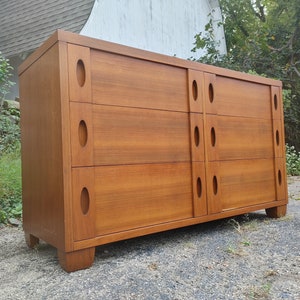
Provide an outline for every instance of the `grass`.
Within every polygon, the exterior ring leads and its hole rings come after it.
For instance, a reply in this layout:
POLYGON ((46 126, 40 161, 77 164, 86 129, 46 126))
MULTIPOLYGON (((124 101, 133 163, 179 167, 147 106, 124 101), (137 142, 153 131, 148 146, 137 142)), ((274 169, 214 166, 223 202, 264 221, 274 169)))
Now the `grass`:
POLYGON ((249 295, 250 299, 268 299, 269 297, 270 292, 272 285, 272 284, 268 282, 260 286, 258 286, 252 287, 252 288, 249 295))
POLYGON ((1 154, 0 159, 0 223, 7 223, 10 218, 15 218, 20 219, 22 214, 22 204, 21 197, 22 193, 21 176, 21 166, 20 149, 20 145, 13 150, 9 152, 5 152, 1 154))

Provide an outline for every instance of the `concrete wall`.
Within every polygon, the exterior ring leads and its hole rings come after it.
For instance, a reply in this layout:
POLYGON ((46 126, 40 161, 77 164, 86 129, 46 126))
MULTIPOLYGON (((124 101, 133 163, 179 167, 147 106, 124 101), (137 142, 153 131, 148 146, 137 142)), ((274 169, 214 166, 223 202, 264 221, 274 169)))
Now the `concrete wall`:
MULTIPOLYGON (((91 14, 87 22, 83 28, 81 34, 134 47, 160 53, 187 59, 193 55, 198 58, 202 53, 194 54, 190 51, 193 47, 195 33, 196 34, 204 30, 204 26, 208 23, 209 19, 208 15, 213 11, 214 24, 221 20, 221 14, 217 0, 186 0, 184 1, 174 0, 96 0, 91 14)), ((226 52, 223 28, 216 28, 216 38, 220 40, 220 49, 222 53, 226 52)))

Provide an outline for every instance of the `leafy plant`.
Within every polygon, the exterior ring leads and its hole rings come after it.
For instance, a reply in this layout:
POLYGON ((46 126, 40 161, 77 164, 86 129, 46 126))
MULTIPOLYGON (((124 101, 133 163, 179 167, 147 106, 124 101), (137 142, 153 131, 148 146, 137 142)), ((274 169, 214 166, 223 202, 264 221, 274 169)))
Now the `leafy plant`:
POLYGON ((300 152, 297 152, 294 146, 289 146, 287 143, 286 146, 286 160, 287 172, 289 175, 296 176, 300 176, 300 152))
POLYGON ((222 12, 227 51, 227 55, 221 55, 218 49, 218 44, 215 40, 212 19, 206 24, 205 33, 201 32, 195 36, 195 42, 192 51, 196 52, 197 49, 206 49, 206 55, 194 60, 244 72, 252 72, 272 78, 280 79, 283 83, 284 95, 284 107, 286 136, 286 140, 289 145, 294 145, 296 150, 300 152, 300 50, 300 8, 298 0, 284 1, 286 0, 246 0, 242 1, 238 0, 219 0, 222 12))
POLYGON ((11 218, 20 218, 22 214, 21 191, 22 191, 21 184, 21 170, 20 147, 20 130, 19 125, 20 117, 20 113, 18 109, 10 106, 6 100, 4 103, 4 98, 13 84, 9 79, 11 75, 12 68, 9 64, 9 61, 0 54, 0 223, 6 223, 11 218))
POLYGON ((20 115, 19 109, 3 106, 0 110, 0 223, 6 223, 11 218, 20 218, 22 213, 21 192, 22 191, 21 184, 21 169, 20 146, 20 129, 19 127, 20 115))
POLYGON ((20 130, 19 126, 20 118, 20 114, 19 110, 15 108, 11 108, 2 106, 2 108, 0 108, 0 155, 4 155, 2 154, 9 152, 16 150, 19 146, 20 136, 20 130))
POLYGON ((13 82, 8 79, 12 76, 11 71, 14 69, 10 66, 9 61, 9 60, 4 57, 0 51, 0 107, 1 107, 5 96, 9 91, 9 90, 14 84, 13 82))
POLYGON ((22 214, 22 210, 21 195, 22 191, 21 180, 21 170, 20 147, 20 142, 12 152, 7 152, 0 156, 0 223, 5 223, 11 218, 20 218, 22 214))

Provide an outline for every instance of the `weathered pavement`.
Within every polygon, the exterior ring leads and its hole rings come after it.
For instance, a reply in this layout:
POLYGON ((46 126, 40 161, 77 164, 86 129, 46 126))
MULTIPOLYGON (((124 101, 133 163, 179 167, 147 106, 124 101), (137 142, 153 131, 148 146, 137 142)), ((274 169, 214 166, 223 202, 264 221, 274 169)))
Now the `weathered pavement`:
POLYGON ((276 220, 267 218, 263 211, 241 216, 231 219, 222 220, 138 238, 98 247, 96 251, 95 262, 91 268, 68 274, 61 269, 56 258, 56 249, 44 243, 34 250, 27 248, 21 228, 11 227, 0 227, 0 299, 172 299, 300 299, 300 177, 289 177, 289 203, 287 216, 276 220))

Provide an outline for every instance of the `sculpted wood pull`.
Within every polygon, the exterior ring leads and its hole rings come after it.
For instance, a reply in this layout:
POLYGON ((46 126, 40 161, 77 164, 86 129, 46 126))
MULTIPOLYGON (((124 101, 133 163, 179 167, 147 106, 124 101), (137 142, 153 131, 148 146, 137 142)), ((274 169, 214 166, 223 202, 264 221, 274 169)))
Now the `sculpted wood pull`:
POLYGON ((280 141, 279 132, 280 131, 276 130, 276 143, 278 147, 280 143, 280 141))
POLYGON ((217 178, 215 175, 213 178, 213 191, 214 195, 217 195, 218 191, 218 183, 217 178))
POLYGON ((211 129, 211 144, 214 148, 216 144, 216 136, 215 129, 213 126, 211 129))
POLYGON ((201 179, 199 176, 197 179, 197 194, 198 198, 201 198, 202 194, 202 184, 201 179))
POLYGON ((198 98, 198 88, 197 81, 195 80, 193 80, 192 87, 192 91, 193 99, 196 101, 198 98))
POLYGON ((86 76, 85 67, 83 62, 80 58, 77 62, 76 72, 77 78, 78 83, 80 87, 83 87, 85 83, 86 79, 86 76))
POLYGON ((212 84, 210 82, 209 87, 209 100, 212 104, 214 100, 214 89, 212 84))
POLYGON ((78 133, 79 143, 82 147, 86 146, 88 138, 88 133, 87 126, 84 120, 81 120, 78 127, 78 133))
POLYGON ((85 187, 84 187, 81 192, 80 200, 81 208, 82 213, 85 215, 88 213, 90 204, 90 199, 88 189, 85 187))
POLYGON ((276 111, 278 107, 278 103, 277 94, 275 94, 273 99, 274 103, 274 107, 276 111))
POLYGON ((281 185, 282 183, 282 177, 281 170, 278 170, 278 184, 281 185))
POLYGON ((200 138, 199 129, 197 125, 194 130, 194 140, 196 147, 198 147, 200 143, 200 138))

